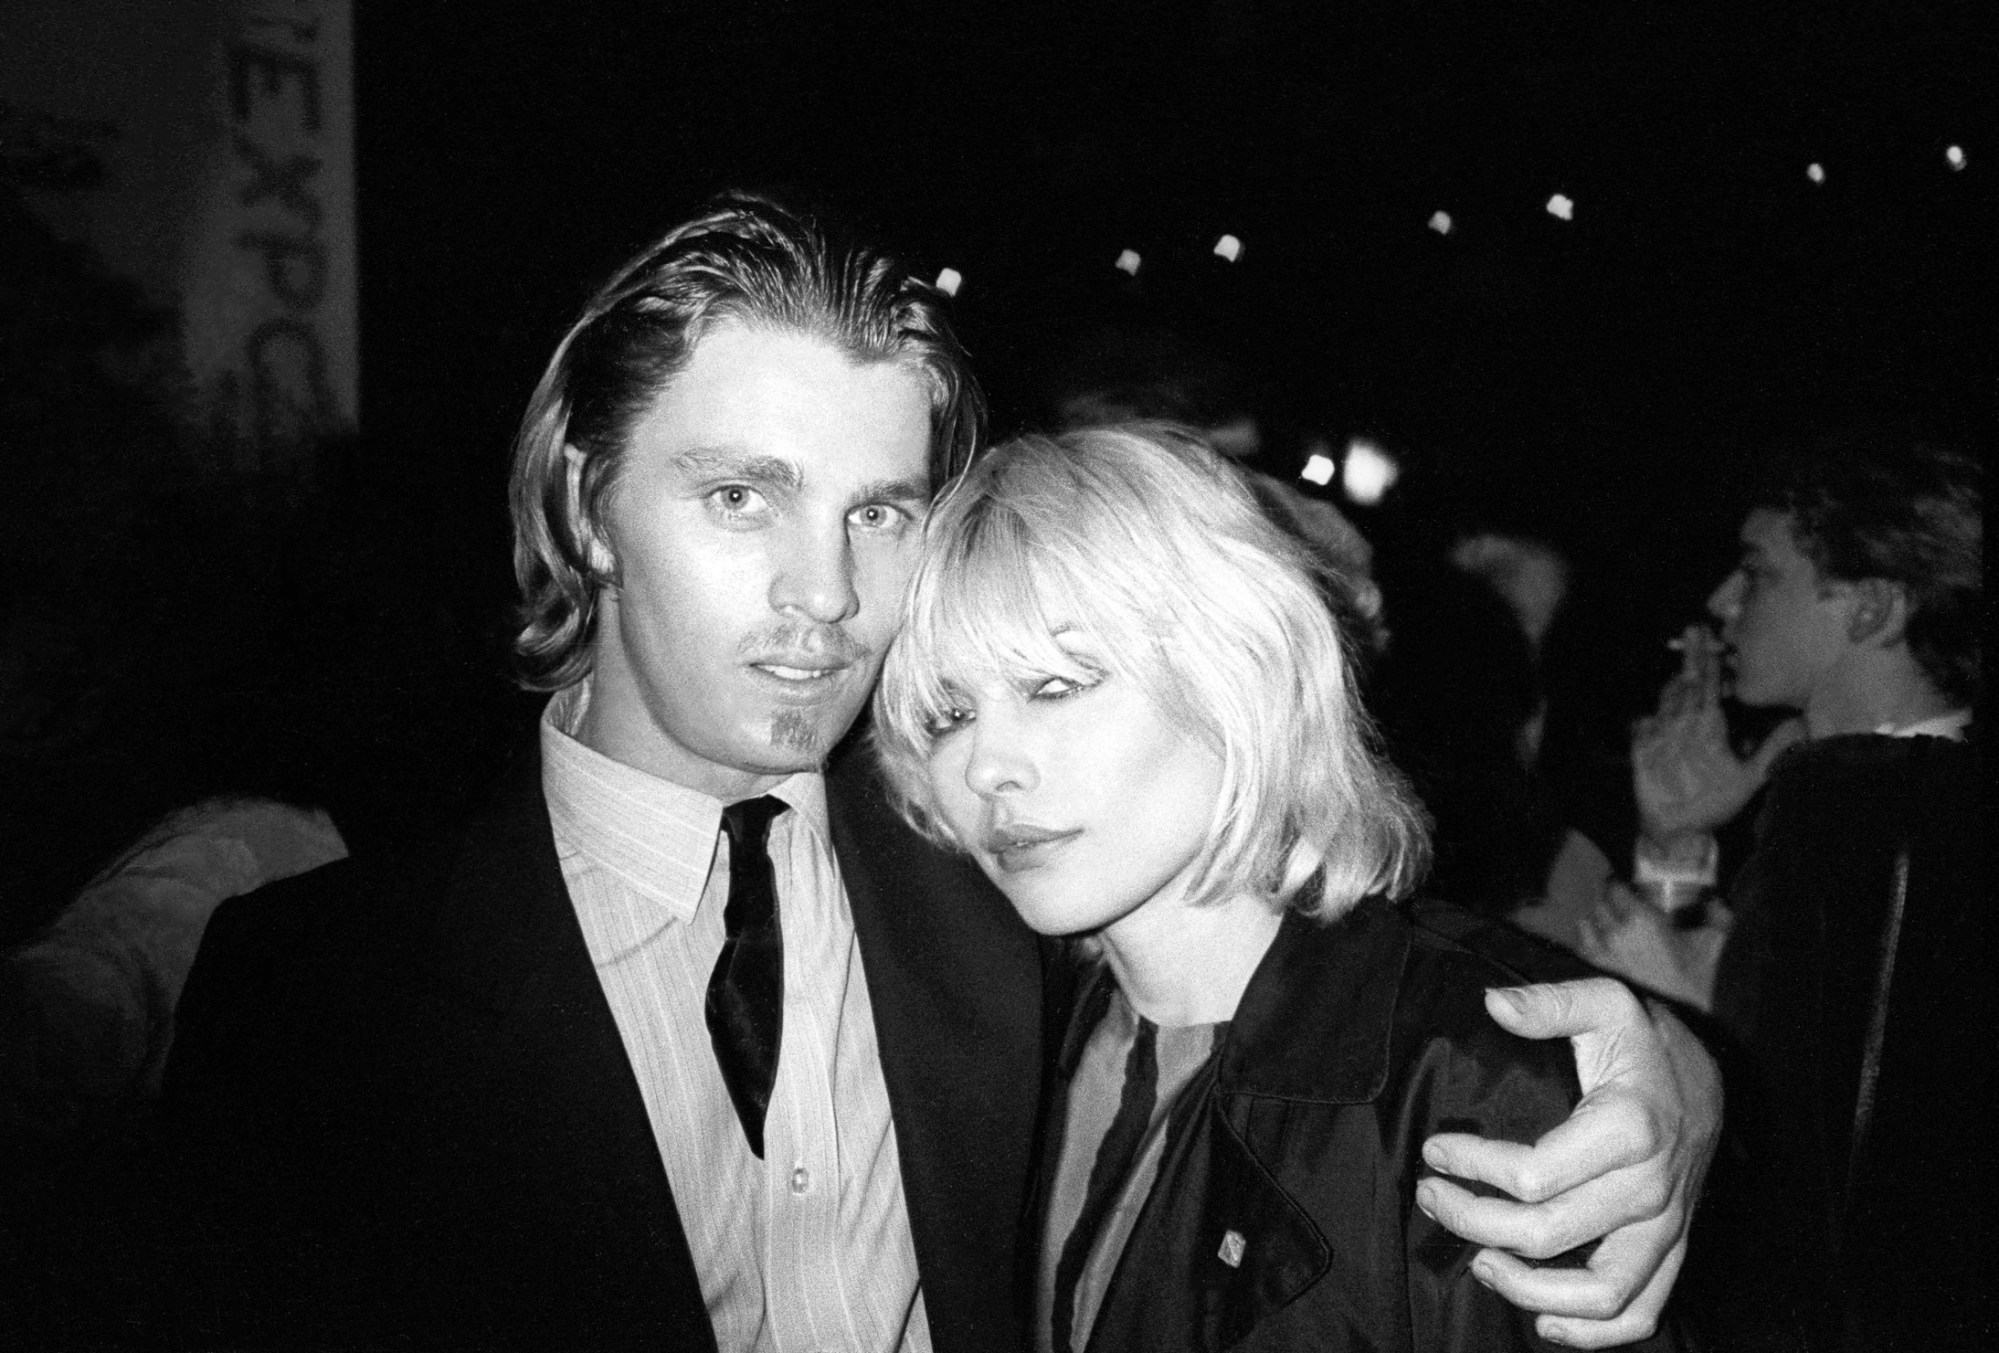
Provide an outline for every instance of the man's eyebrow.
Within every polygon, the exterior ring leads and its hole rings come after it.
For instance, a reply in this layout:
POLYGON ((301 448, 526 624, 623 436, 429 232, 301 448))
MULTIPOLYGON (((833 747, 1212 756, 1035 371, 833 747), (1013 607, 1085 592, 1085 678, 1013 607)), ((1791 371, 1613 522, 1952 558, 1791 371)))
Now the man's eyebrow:
POLYGON ((686 474, 705 477, 728 477, 797 491, 803 487, 803 475, 794 463, 779 457, 720 447, 696 447, 677 452, 673 458, 675 465, 686 474))
POLYGON ((855 503, 878 502, 926 502, 933 496, 928 476, 912 476, 893 480, 879 480, 859 486, 852 498, 855 503))

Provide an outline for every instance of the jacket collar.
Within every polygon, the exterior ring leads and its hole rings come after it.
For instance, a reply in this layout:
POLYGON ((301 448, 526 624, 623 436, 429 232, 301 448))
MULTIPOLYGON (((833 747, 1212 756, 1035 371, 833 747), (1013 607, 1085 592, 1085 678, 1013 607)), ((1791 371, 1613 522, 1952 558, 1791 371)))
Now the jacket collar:
MULTIPOLYGON (((1332 1104, 1366 1103, 1381 1093, 1388 1071, 1393 1018, 1403 964, 1410 944, 1408 927, 1385 899, 1373 895, 1329 925, 1290 912, 1252 976, 1226 1034, 1217 1061, 1216 1092, 1332 1104), (1330 1031, 1327 1039, 1300 1040, 1283 1036, 1283 1031, 1303 1027, 1330 1031)), ((1116 983, 1107 966, 1098 962, 1083 979, 1081 995, 1058 1054, 1062 1081, 1072 1078, 1090 1036, 1108 1008, 1116 983)))
MULTIPOLYGON (((1285 1134, 1324 1115, 1257 1114, 1249 1100, 1261 1098, 1330 1106, 1361 1104, 1380 1096, 1387 1082, 1395 1007, 1411 939, 1408 924, 1386 900, 1372 896, 1332 925, 1288 914, 1245 990, 1214 1065, 1213 1105, 1184 1149, 1195 1153, 1189 1173, 1174 1178, 1194 1184, 1150 1199, 1098 1315, 1089 1350, 1133 1346, 1136 1330, 1190 1330, 1190 1346, 1213 1351, 1236 1346, 1264 1321, 1327 1276, 1334 1248, 1287 1183, 1285 1134), (1248 1256, 1233 1262, 1214 1248, 1232 1236, 1249 1242, 1248 1256), (1158 1264, 1188 1266, 1163 1283, 1158 1264)), ((1065 1082, 1114 985, 1107 968, 1090 978, 1063 1050, 1065 1082)))
POLYGON ((1355 1104, 1373 1100, 1386 1085, 1397 993, 1411 938, 1407 924, 1385 899, 1372 895, 1329 926, 1291 912, 1255 971, 1239 1005, 1218 1059, 1216 1089, 1223 1095, 1249 1095, 1328 1104, 1355 1104), (1300 1027, 1326 1031, 1326 1037, 1308 1040, 1286 1037, 1284 1031, 1300 1027))
POLYGON ((587 955, 553 845, 553 834, 541 781, 542 766, 538 747, 531 738, 504 772, 487 807, 467 824, 459 839, 437 918, 436 940, 442 972, 460 990, 498 1012, 508 1009, 528 981, 558 956, 581 954, 588 972, 587 955))

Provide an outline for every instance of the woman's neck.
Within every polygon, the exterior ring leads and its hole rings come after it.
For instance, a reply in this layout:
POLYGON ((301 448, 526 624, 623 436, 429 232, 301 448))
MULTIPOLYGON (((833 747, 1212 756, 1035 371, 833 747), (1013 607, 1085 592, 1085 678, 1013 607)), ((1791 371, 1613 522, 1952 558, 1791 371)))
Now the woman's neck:
POLYGON ((1253 895, 1244 894, 1199 907, 1181 901, 1162 907, 1146 905, 1101 932, 1104 954, 1128 1001, 1139 1015, 1163 1027, 1216 1023, 1232 1018, 1250 979, 1282 924, 1282 913, 1253 895))

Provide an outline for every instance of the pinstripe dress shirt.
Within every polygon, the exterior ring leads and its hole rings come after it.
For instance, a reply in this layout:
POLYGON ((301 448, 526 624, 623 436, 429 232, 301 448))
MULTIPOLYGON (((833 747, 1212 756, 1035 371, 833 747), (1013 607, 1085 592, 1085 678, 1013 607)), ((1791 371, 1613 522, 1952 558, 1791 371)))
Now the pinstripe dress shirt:
POLYGON ((704 1016, 705 991, 724 938, 729 852, 719 849, 721 802, 606 758, 571 737, 588 702, 587 684, 552 699, 541 725, 544 785, 562 872, 594 965, 633 1067, 688 1240, 719 1349, 777 1352, 929 1353, 930 1342, 903 1191, 898 1152, 853 919, 830 842, 822 776, 798 773, 771 791, 792 808, 773 823, 769 841, 784 941, 784 1013, 779 1065, 767 1114, 765 1159, 751 1154, 716 1062, 704 1016))

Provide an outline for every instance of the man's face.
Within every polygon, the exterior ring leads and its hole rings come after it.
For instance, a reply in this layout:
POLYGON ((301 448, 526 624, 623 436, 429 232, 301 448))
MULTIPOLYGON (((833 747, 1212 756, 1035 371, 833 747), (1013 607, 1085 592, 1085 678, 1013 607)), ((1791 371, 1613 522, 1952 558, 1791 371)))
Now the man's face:
POLYGON ((700 339, 689 363, 637 424, 597 531, 615 566, 616 586, 604 589, 594 649, 593 695, 580 735, 587 744, 621 762, 728 801, 764 791, 787 774, 816 767, 852 723, 873 687, 917 551, 929 495, 930 398, 922 375, 899 363, 856 364, 835 347, 810 335, 724 324, 700 339))
POLYGON ((1834 676, 1851 645, 1848 634, 1850 588, 1822 579, 1816 566, 1798 550, 1788 514, 1761 508, 1749 514, 1740 534, 1742 552, 1739 564, 1708 599, 1707 609, 1720 623, 1736 698, 1750 706, 1806 709, 1834 676))

